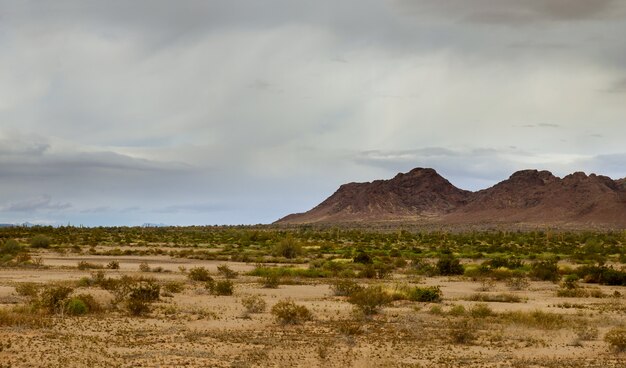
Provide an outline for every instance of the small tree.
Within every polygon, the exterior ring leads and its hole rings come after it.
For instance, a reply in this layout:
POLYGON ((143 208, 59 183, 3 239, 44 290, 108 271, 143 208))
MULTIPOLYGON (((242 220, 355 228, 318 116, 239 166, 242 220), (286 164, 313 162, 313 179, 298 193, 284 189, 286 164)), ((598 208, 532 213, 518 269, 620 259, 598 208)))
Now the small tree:
POLYGON ((462 275, 464 272, 464 268, 460 263, 459 259, 455 258, 452 254, 445 254, 440 257, 436 265, 437 270, 439 274, 444 276, 455 275, 462 275))

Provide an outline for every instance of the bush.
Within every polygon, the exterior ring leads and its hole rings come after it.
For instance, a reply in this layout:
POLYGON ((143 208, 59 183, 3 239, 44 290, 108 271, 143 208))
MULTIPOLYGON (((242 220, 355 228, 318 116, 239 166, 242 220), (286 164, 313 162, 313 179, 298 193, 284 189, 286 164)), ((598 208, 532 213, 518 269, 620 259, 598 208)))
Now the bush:
POLYGON ((330 286, 335 296, 349 296, 358 291, 363 289, 359 284, 352 280, 340 279, 332 282, 330 286))
POLYGON ((462 319, 464 320, 451 324, 449 332, 452 343, 459 344, 468 344, 472 342, 476 339, 475 327, 472 322, 466 319, 462 319))
POLYGON ((35 298, 39 292, 40 286, 39 284, 30 282, 25 282, 27 283, 20 283, 15 286, 15 290, 18 295, 27 297, 31 298, 35 298))
POLYGON ((217 267, 217 271, 226 278, 229 279, 233 279, 237 277, 238 273, 230 268, 228 265, 224 264, 217 267))
POLYGON ((126 308, 131 315, 139 316, 149 312, 151 303, 159 299, 160 295, 160 285, 159 285, 152 281, 140 280, 129 286, 129 292, 126 297, 124 303, 126 308))
POLYGON ((477 293, 470 296, 468 300, 472 301, 489 302, 514 303, 518 303, 522 301, 521 297, 511 294, 489 294, 477 293))
POLYGON ((603 340, 608 343, 613 351, 617 352, 621 352, 626 351, 626 328, 614 328, 607 332, 603 340))
POLYGON ((202 267, 195 267, 190 269, 188 273, 188 277, 190 280, 204 282, 213 280, 209 273, 209 272, 206 268, 202 267))
POLYGON ((274 256, 281 256, 290 259, 295 258, 302 254, 302 248, 299 242, 295 239, 291 237, 286 237, 288 238, 283 239, 274 246, 273 251, 274 256))
POLYGON ((266 288, 278 288, 279 284, 280 284, 281 278, 277 273, 272 273, 263 277, 263 287, 266 288))
POLYGON ((532 264, 530 274, 531 277, 538 280, 547 281, 557 282, 560 278, 558 271, 557 260, 551 260, 539 261, 532 264))
POLYGON ((65 307, 67 314, 76 316, 79 315, 83 315, 87 313, 88 313, 88 308, 84 301, 78 298, 75 297, 68 300, 65 307))
POLYGON ((100 264, 91 263, 86 261, 80 261, 77 266, 77 268, 80 270, 95 269, 101 269, 105 267, 100 264))
POLYGON ((264 299, 259 295, 250 295, 252 296, 245 297, 241 299, 241 303, 245 308, 247 313, 261 313, 265 311, 266 307, 266 303, 264 299))
POLYGON ((42 290, 40 294, 39 299, 37 304, 48 313, 53 314, 59 314, 63 312, 68 297, 74 290, 70 287, 59 285, 57 286, 51 286, 42 290))
POLYGON ((87 308, 87 312, 90 313, 100 312, 102 309, 101 305, 97 302, 93 296, 89 294, 80 294, 73 297, 83 302, 86 306, 87 308))
POLYGON ((298 305, 290 300, 284 300, 279 302, 272 307, 271 312, 281 324, 299 324, 312 319, 312 315, 310 311, 304 306, 298 305))
POLYGON ((170 293, 181 293, 184 289, 184 285, 182 282, 176 281, 169 281, 164 284, 164 290, 170 293))
POLYGON ((142 272, 150 272, 151 270, 151 269, 147 262, 141 262, 139 265, 139 270, 142 272))
POLYGON ((369 315, 377 313, 380 307, 391 303, 392 299, 380 286, 371 286, 355 292, 348 297, 348 302, 352 304, 364 314, 369 315))
POLYGON ((115 270, 120 268, 119 261, 113 260, 114 261, 110 261, 107 265, 106 268, 110 269, 114 269, 115 270))
POLYGON ((210 289, 213 295, 226 296, 231 295, 233 294, 234 286, 231 280, 222 280, 213 284, 213 285, 210 289))
POLYGON ((490 307, 486 304, 480 303, 479 304, 475 304, 470 310, 470 315, 475 318, 485 318, 494 315, 494 313, 490 307))
POLYGON ((33 248, 49 248, 51 244, 51 239, 44 235, 37 235, 32 238, 30 242, 30 246, 33 248))
POLYGON ((0 244, 0 258, 3 258, 3 256, 7 256, 13 257, 22 251, 22 247, 20 246, 18 242, 12 239, 7 239, 4 243, 0 244))
POLYGON ((444 276, 457 275, 461 275, 464 273, 464 269, 459 260, 450 254, 440 257, 436 265, 437 273, 444 276))
POLYGON ((353 262, 355 263, 368 264, 372 264, 373 262, 371 257, 366 253, 365 252, 361 251, 353 258, 353 262))
POLYGON ((439 286, 433 286, 431 287, 415 287, 409 290, 408 295, 408 299, 412 301, 423 302, 440 302, 442 298, 442 293, 439 286))

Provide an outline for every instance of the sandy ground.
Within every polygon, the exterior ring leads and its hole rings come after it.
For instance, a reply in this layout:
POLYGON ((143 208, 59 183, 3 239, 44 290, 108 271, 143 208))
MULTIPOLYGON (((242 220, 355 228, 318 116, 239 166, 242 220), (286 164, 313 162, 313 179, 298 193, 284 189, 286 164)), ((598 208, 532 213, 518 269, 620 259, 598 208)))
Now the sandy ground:
MULTIPOLYGON (((626 367, 626 355, 610 351, 602 336, 612 327, 626 325, 626 301, 624 297, 598 298, 558 298, 555 293, 558 285, 545 282, 532 282, 528 290, 510 291, 502 281, 490 286, 487 294, 510 293, 523 298, 521 303, 486 303, 496 313, 540 310, 563 315, 572 322, 563 328, 545 329, 534 326, 497 322, 495 317, 472 318, 451 316, 446 312, 456 305, 462 305, 469 309, 477 303, 466 300, 481 287, 481 283, 459 278, 438 277, 406 280, 403 274, 382 282, 389 288, 410 281, 426 285, 439 285, 443 291, 444 302, 436 304, 397 301, 372 318, 355 317, 352 306, 342 297, 333 296, 332 289, 321 280, 298 280, 302 284, 282 285, 277 289, 264 289, 255 277, 241 276, 236 279, 234 296, 212 296, 201 285, 189 282, 179 267, 205 266, 216 276, 217 266, 225 262, 172 259, 160 256, 137 257, 61 256, 51 254, 43 257, 45 269, 0 269, 0 308, 8 308, 25 300, 16 295, 14 285, 19 282, 45 283, 79 279, 90 275, 91 271, 79 271, 75 265, 80 261, 105 264, 114 259, 119 261, 121 270, 104 270, 108 275, 139 274, 139 263, 146 262, 152 267, 162 267, 166 272, 141 273, 163 281, 176 280, 186 282, 183 293, 162 297, 147 317, 130 317, 122 311, 111 310, 81 317, 54 317, 53 326, 44 328, 0 327, 0 367, 317 367, 626 367), (268 311, 274 304, 288 298, 307 307, 315 319, 300 325, 281 326, 268 311), (263 297, 268 307, 264 313, 246 314, 241 302, 242 297, 255 294, 263 297), (461 344, 452 342, 451 332, 457 326, 472 329, 477 337, 470 342, 461 344), (597 328, 597 335, 580 340, 579 331, 584 325, 597 328), (341 326, 359 326, 361 330, 351 332, 341 326), (440 306, 443 313, 433 313, 431 307, 440 306), (471 321, 468 326, 458 324, 463 321, 471 321)), ((111 300, 108 292, 95 288, 81 288, 78 292, 89 292, 104 304, 111 300)), ((232 269, 243 272, 253 269, 254 264, 228 263, 232 269)), ((603 287, 602 291, 609 295, 617 291, 626 296, 626 287, 603 287)))

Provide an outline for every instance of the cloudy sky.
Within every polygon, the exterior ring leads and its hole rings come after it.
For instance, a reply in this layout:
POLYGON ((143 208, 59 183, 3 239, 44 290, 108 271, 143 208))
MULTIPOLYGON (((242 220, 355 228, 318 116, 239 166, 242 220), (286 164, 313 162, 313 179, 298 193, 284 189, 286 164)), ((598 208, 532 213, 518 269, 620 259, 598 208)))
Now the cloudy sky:
POLYGON ((548 169, 560 176, 576 171, 595 172, 617 178, 626 177, 626 1, 618 0, 264 0, 54 0, 0 0, 0 221, 83 225, 198 224, 269 223, 288 213, 306 211, 332 193, 341 183, 387 178, 415 167, 432 167, 462 189, 482 189, 508 177, 515 170, 530 168, 548 169))

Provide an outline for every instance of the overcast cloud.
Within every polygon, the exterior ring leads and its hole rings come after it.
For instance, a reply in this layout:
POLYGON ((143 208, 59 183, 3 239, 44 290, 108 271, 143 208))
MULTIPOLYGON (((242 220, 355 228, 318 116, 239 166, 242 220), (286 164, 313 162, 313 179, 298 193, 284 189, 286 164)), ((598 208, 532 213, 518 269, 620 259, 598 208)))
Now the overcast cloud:
POLYGON ((343 1, 253 0, 208 1, 204 0, 89 0, 25 1, 0 0, 0 222, 101 225, 267 223, 292 212, 303 212, 323 200, 342 183, 388 178, 416 167, 433 167, 460 188, 474 190, 488 187, 522 168, 548 169, 560 177, 576 170, 626 178, 626 45, 626 2, 619 0, 347 0, 343 1))

